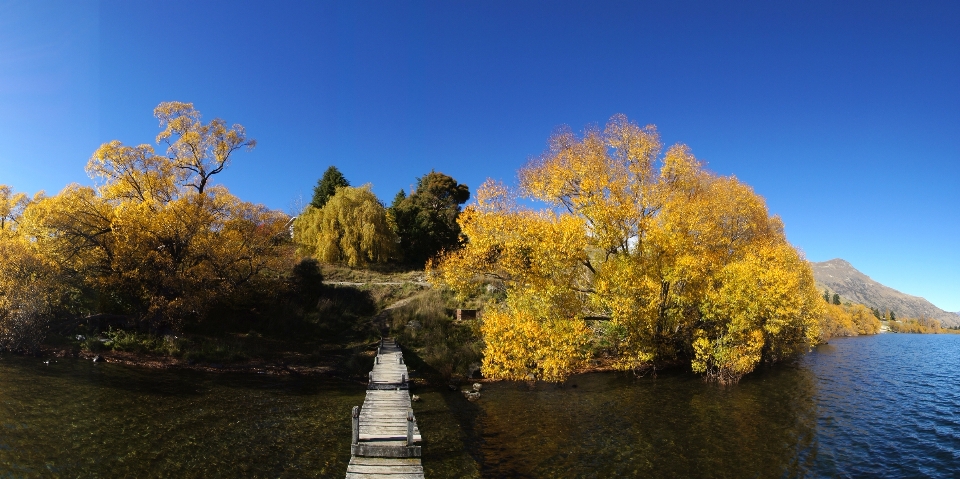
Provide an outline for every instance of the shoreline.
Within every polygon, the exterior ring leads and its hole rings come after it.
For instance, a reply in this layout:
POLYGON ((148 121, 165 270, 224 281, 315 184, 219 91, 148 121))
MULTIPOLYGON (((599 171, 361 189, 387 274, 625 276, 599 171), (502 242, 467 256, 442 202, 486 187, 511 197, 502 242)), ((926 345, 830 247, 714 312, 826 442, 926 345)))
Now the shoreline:
POLYGON ((317 365, 291 364, 284 361, 261 359, 252 359, 239 362, 213 362, 184 360, 176 357, 124 351, 108 351, 98 352, 70 350, 60 348, 42 347, 35 356, 39 358, 68 358, 95 361, 147 369, 182 370, 189 370, 218 373, 264 374, 273 375, 328 376, 344 378, 352 378, 348 372, 331 365, 317 365))
MULTIPOLYGON (((109 351, 95 352, 83 350, 73 350, 47 346, 43 346, 34 356, 39 359, 54 358, 67 358, 117 364, 138 368, 164 370, 187 370, 211 373, 260 374, 279 376, 329 377, 365 383, 367 375, 359 375, 330 364, 295 364, 283 360, 251 359, 243 361, 223 362, 192 361, 169 356, 123 351, 109 351)), ((433 374, 421 375, 416 378, 410 378, 413 382, 440 387, 451 384, 487 383, 510 382, 504 379, 456 377, 447 378, 437 377, 433 374)), ((576 370, 571 376, 592 373, 617 372, 627 372, 614 367, 605 360, 576 370)), ((12 353, 25 357, 32 355, 12 353)), ((532 382, 543 382, 540 379, 532 382)), ((516 382, 531 382, 521 380, 516 382)))

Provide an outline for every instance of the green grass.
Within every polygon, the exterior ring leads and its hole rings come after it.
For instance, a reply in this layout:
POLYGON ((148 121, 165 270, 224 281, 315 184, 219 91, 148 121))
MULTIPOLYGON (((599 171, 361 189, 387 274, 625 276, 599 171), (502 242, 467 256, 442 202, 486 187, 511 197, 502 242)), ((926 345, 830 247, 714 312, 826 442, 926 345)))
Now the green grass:
POLYGON ((321 264, 321 270, 325 282, 379 283, 392 282, 420 282, 425 280, 425 274, 423 269, 412 269, 406 267, 391 265, 370 265, 363 269, 331 264, 321 264))
POLYGON ((220 362, 239 361, 263 353, 264 349, 257 346, 257 341, 239 336, 218 337, 170 335, 160 336, 141 332, 118 330, 109 330, 99 335, 94 335, 79 341, 80 349, 94 352, 115 351, 170 356, 191 361, 220 362))
POLYGON ((451 306, 457 304, 451 292, 432 289, 415 296, 406 304, 391 311, 391 332, 406 347, 412 347, 421 361, 431 370, 446 378, 457 376, 468 376, 472 369, 476 368, 481 360, 482 343, 479 334, 477 321, 454 321, 451 306))

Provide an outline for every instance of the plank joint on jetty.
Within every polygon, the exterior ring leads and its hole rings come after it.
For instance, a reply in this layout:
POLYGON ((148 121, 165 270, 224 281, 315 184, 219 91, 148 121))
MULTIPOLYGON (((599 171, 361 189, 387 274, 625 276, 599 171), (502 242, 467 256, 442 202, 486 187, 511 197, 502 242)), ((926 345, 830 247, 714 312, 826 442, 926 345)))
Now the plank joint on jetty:
POLYGON ((409 376, 401 350, 392 338, 381 339, 373 369, 369 374, 368 390, 362 407, 354 407, 352 413, 351 459, 348 465, 346 477, 350 479, 386 477, 397 479, 424 478, 421 460, 421 447, 415 444, 422 440, 412 409, 409 388, 409 376))

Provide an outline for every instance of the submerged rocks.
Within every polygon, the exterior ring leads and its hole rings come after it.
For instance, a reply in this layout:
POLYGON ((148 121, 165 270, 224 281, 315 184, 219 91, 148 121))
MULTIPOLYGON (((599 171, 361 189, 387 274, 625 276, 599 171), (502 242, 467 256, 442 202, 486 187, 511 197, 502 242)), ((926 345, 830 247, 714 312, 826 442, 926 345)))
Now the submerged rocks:
POLYGON ((415 394, 411 396, 411 401, 414 402, 418 402, 422 399, 417 395, 415 394))
POLYGON ((482 387, 482 384, 478 383, 474 383, 472 386, 472 388, 474 392, 478 392, 481 391, 482 387))
POLYGON ((461 391, 465 398, 470 401, 476 401, 480 399, 481 398, 481 394, 479 392, 475 391, 468 390, 464 390, 462 391, 461 391))
POLYGON ((102 356, 100 355, 95 355, 92 359, 92 360, 94 363, 103 362, 104 360, 102 356))

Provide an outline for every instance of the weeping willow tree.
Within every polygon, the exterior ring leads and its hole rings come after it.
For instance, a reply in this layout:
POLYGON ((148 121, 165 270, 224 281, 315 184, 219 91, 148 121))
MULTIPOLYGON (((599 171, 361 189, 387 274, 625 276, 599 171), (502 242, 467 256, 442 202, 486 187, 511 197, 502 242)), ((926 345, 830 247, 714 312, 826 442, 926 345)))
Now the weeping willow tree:
POLYGON ((369 184, 358 188, 341 186, 322 208, 308 207, 298 218, 294 227, 294 238, 301 254, 314 256, 322 262, 345 264, 352 267, 362 266, 371 263, 385 263, 395 256, 397 239, 389 217, 383 205, 371 191, 369 184))

